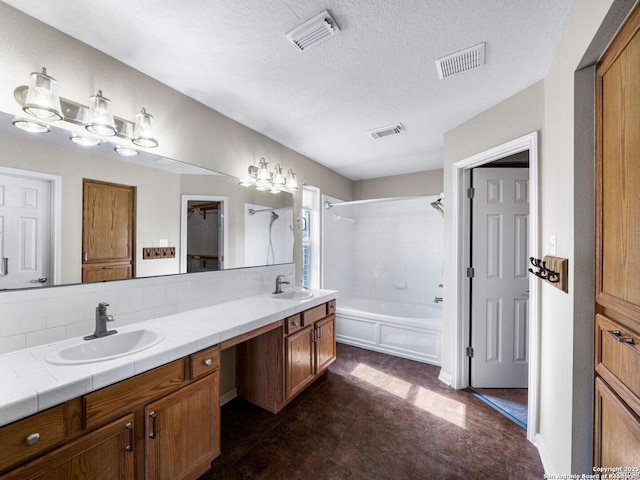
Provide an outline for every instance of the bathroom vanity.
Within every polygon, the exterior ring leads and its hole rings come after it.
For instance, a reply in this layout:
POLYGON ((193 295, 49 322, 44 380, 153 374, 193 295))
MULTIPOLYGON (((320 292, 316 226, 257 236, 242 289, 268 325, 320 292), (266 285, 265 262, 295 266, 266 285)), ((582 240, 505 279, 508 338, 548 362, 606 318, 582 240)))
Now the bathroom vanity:
MULTIPOLYGON (((237 388, 239 396, 276 413, 323 373, 335 358, 335 292, 315 290, 313 298, 303 301, 280 300, 264 295, 221 304, 150 321, 151 327, 166 330, 167 338, 146 351, 108 361, 113 368, 110 374, 114 381, 105 386, 73 395, 56 405, 0 427, 0 479, 89 478, 145 479, 168 478, 195 479, 207 470, 212 460, 220 454, 220 394, 219 389, 220 351, 236 346, 237 359, 237 388), (118 372, 127 370, 133 363, 134 375, 118 372), (194 350, 175 359, 171 358, 187 351, 194 350)), ((58 344, 13 354, 10 361, 30 361, 41 368, 58 375, 66 368, 68 377, 90 375, 95 385, 103 381, 105 364, 91 374, 92 365, 49 365, 43 360, 58 344)), ((0 419, 10 415, 11 405, 0 405, 0 419)), ((49 392, 53 387, 43 387, 42 398, 49 392)))

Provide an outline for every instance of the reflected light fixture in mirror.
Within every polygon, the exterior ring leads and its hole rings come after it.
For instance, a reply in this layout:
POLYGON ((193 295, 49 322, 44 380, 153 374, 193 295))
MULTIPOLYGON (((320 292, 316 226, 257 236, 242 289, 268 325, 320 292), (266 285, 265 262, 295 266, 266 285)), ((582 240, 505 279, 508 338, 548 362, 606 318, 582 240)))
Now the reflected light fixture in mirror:
POLYGON ((251 165, 248 168, 248 175, 240 180, 239 185, 246 187, 254 187, 260 191, 269 191, 274 194, 284 191, 293 192, 298 189, 296 174, 290 168, 286 176, 283 174, 283 170, 280 164, 276 164, 273 174, 268 168, 268 163, 263 156, 259 161, 259 166, 251 165))
POLYGON ((71 133, 70 140, 75 143, 84 147, 91 147, 100 145, 101 143, 100 139, 93 137, 76 133, 71 133))
POLYGON ((136 115, 136 119, 134 131, 134 135, 132 142, 137 145, 146 148, 153 148, 158 146, 158 141, 153 136, 152 126, 153 116, 146 112, 145 108, 141 108, 143 109, 136 115))
POLYGON ((112 113, 111 112, 111 104, 110 100, 102 96, 102 92, 100 89, 97 94, 90 97, 89 114, 89 118, 85 127, 88 131, 101 137, 109 137, 114 136, 118 133, 115 125, 115 121, 112 113))
POLYGON ((130 157, 138 155, 139 153, 137 150, 126 147, 122 147, 122 146, 117 145, 113 148, 119 155, 127 157, 130 157))
POLYGON ((36 72, 31 73, 31 80, 27 92, 23 109, 27 113, 40 119, 44 120, 55 121, 63 119, 60 99, 58 95, 58 81, 46 74, 46 68, 42 67, 42 73, 36 72))
POLYGON ((27 132, 32 133, 46 133, 50 132, 50 127, 43 123, 27 119, 19 118, 16 117, 12 120, 12 124, 16 127, 27 132))

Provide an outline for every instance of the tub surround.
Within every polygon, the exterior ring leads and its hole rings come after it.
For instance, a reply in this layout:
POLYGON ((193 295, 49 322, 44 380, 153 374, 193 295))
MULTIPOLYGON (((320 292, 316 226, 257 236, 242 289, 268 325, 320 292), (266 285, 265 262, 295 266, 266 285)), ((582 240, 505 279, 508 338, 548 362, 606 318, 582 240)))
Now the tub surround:
POLYGON ((0 355, 0 382, 3 386, 0 396, 0 426, 13 422, 69 400, 147 371, 211 346, 244 334, 305 310, 337 298, 337 292, 329 290, 313 290, 313 297, 303 301, 280 300, 272 298, 267 292, 181 313, 177 313, 118 328, 122 332, 148 327, 158 328, 166 332, 166 338, 155 346, 134 354, 107 361, 77 365, 53 365, 46 362, 45 357, 52 350, 76 343, 77 338, 0 355))

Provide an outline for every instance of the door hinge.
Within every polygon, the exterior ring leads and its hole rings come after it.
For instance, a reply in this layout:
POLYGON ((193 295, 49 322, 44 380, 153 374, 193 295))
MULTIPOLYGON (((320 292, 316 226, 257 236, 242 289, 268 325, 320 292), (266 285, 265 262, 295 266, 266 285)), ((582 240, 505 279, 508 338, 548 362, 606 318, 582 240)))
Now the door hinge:
POLYGON ((472 346, 468 346, 467 348, 466 346, 466 356, 470 358, 473 358, 474 356, 474 350, 472 346))
POLYGON ((473 187, 469 187, 467 190, 467 197, 471 199, 472 198, 474 198, 475 194, 475 188, 473 187))
POLYGON ((475 274, 475 271, 473 267, 468 267, 466 271, 466 274, 467 278, 474 278, 475 274))

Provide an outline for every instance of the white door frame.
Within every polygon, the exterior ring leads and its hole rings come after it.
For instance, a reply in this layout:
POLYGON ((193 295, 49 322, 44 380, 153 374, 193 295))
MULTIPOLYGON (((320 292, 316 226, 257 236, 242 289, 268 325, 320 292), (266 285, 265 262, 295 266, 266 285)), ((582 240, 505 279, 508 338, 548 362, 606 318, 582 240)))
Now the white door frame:
POLYGON ((222 202, 222 220, 223 230, 222 247, 223 267, 229 261, 228 256, 228 197, 224 196, 192 195, 181 195, 181 229, 180 252, 180 273, 187 273, 187 232, 188 210, 188 201, 209 201, 222 202))
MULTIPOLYGON (((470 246, 469 225, 470 215, 466 192, 469 182, 469 173, 472 168, 524 151, 529 151, 530 218, 529 255, 538 257, 539 215, 539 177, 538 132, 534 132, 454 163, 453 167, 451 200, 452 204, 454 237, 453 278, 453 315, 454 363, 452 385, 457 389, 469 387, 469 364, 465 349, 470 343, 470 311, 469 280, 466 276, 466 268, 468 267, 470 246)), ((538 422, 539 366, 540 321, 539 316, 539 284, 534 277, 529 277, 530 296, 529 307, 529 351, 527 440, 534 442, 538 422)))
POLYGON ((51 246, 49 272, 49 281, 47 286, 58 285, 61 283, 61 270, 60 266, 61 258, 61 194, 62 176, 40 172, 0 166, 0 174, 5 175, 49 182, 51 187, 50 197, 51 205, 51 246))

